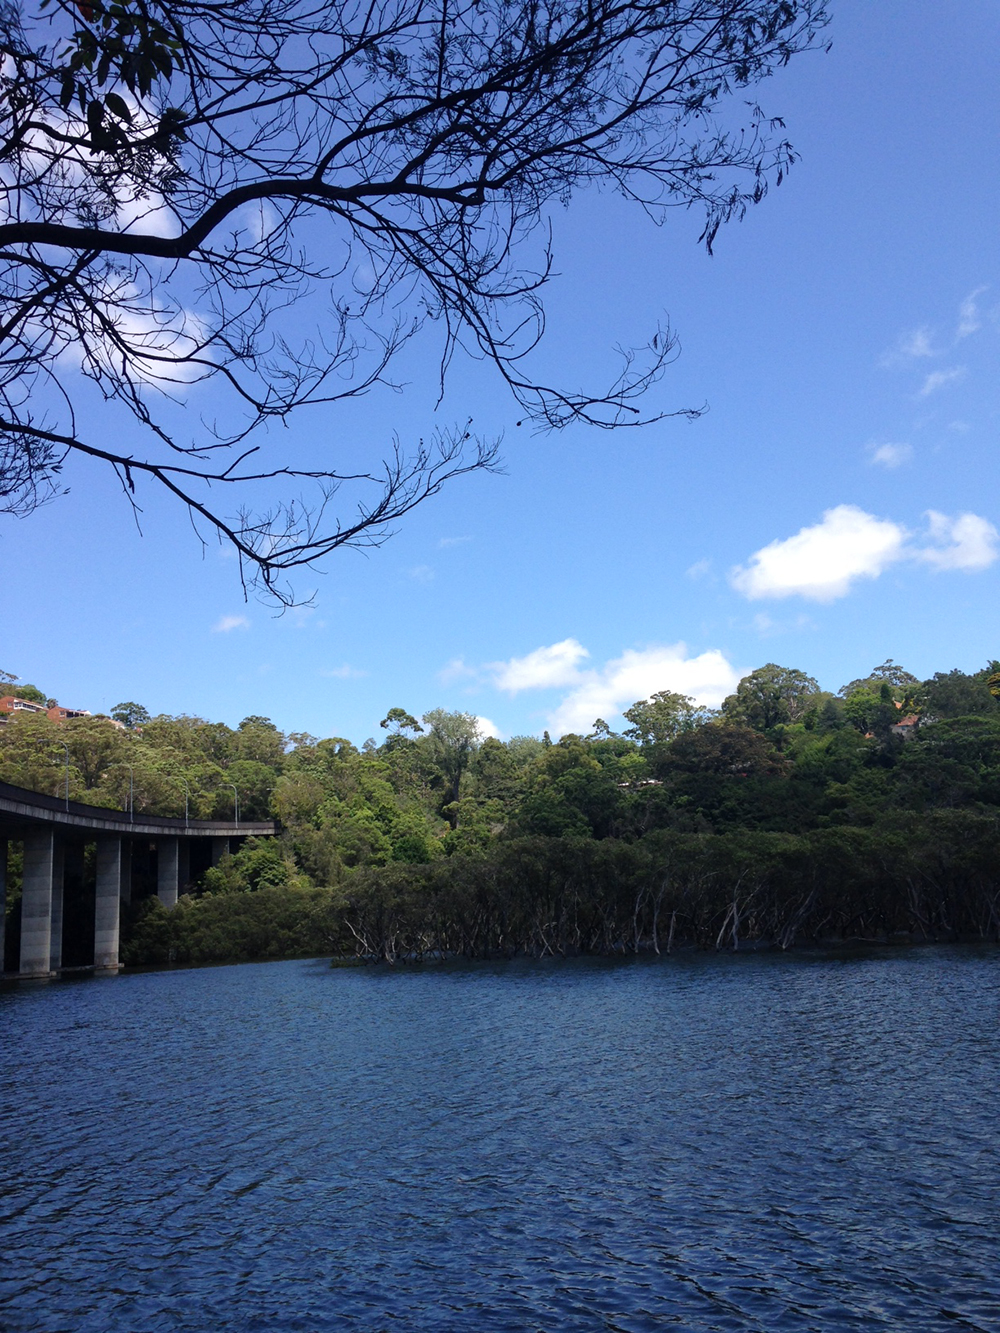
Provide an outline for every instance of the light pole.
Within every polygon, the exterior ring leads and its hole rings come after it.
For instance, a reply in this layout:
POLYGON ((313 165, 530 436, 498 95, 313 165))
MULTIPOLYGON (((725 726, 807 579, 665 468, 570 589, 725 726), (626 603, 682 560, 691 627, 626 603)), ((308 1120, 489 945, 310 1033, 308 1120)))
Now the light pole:
POLYGON ((231 783, 226 783, 233 790, 234 795, 235 824, 238 830, 239 822, 239 800, 238 791, 235 785, 231 783))
POLYGON ((189 827, 189 806, 190 792, 187 782, 183 778, 179 779, 185 790, 185 827, 189 827))
POLYGON ((130 765, 125 765, 128 769, 130 775, 129 798, 128 806, 130 817, 130 822, 134 822, 134 768, 130 765))
POLYGON ((69 778, 70 754, 68 744, 64 741, 59 740, 57 743, 62 746, 65 752, 65 807, 68 812, 69 806, 69 778))

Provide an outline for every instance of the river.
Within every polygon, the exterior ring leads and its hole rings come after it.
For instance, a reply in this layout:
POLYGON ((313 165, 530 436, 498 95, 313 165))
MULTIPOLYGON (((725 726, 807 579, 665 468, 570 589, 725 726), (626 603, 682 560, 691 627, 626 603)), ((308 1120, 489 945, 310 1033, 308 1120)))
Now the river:
POLYGON ((1000 1330, 1000 951, 936 947, 836 955, 675 955, 667 959, 333 970, 322 960, 178 971, 9 988, 0 992, 0 1327, 7 1333, 328 1333, 523 1333, 762 1330, 1000 1330))

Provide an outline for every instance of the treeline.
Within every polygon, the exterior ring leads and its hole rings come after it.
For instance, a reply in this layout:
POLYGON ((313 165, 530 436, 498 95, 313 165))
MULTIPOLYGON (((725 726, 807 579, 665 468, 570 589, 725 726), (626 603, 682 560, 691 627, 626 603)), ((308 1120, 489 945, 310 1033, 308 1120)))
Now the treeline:
POLYGON ((232 816, 237 795, 245 819, 276 815, 284 829, 279 840, 251 841, 204 876, 173 914, 150 902, 135 908, 126 927, 125 959, 132 962, 193 961, 328 952, 382 959, 667 949, 682 942, 714 947, 832 937, 998 938, 1000 922, 1000 672, 995 662, 972 674, 954 671, 920 681, 890 661, 832 695, 803 673, 771 664, 752 672, 717 712, 665 690, 631 706, 619 735, 598 718, 588 735, 483 740, 471 715, 434 710, 419 719, 396 707, 383 718, 381 743, 282 735, 266 717, 248 717, 235 729, 193 718, 151 717, 135 703, 119 706, 120 729, 99 718, 15 717, 0 728, 0 779, 41 790, 62 792, 68 747, 71 794, 75 799, 171 814, 232 816))

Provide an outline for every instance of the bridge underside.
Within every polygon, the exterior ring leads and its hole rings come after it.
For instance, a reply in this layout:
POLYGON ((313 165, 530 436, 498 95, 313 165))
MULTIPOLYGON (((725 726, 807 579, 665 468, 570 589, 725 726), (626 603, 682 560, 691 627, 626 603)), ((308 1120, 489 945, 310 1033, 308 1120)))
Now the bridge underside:
POLYGON ((0 783, 0 969, 6 957, 6 974, 24 978, 47 978, 66 970, 92 966, 97 972, 118 972, 121 908, 136 896, 155 894, 168 909, 208 864, 217 864, 236 838, 274 835, 276 828, 272 821, 237 824, 223 821, 197 821, 141 816, 63 801, 0 783), (20 843, 23 851, 19 940, 5 940, 8 852, 13 843, 20 843), (74 925, 67 942, 67 924, 74 925))

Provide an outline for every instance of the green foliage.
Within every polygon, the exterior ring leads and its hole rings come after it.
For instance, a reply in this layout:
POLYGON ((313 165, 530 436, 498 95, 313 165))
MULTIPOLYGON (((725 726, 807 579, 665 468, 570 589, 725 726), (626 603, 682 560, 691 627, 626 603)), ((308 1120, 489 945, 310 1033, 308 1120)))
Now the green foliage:
POLYGON ((47 697, 42 691, 32 684, 17 685, 4 683, 2 689, 3 694, 8 695, 45 706, 47 702, 47 697))
POLYGON ((691 729, 700 722, 707 721, 706 710, 700 708, 692 698, 669 691, 661 691, 654 694, 647 700, 638 701, 622 714, 632 724, 623 734, 642 746, 651 747, 662 747, 668 744, 680 733, 691 729))
POLYGON ((845 699, 858 690, 867 690, 879 695, 882 685, 889 685, 893 698, 900 699, 918 683, 917 678, 899 666, 891 658, 874 668, 868 677, 857 679, 842 687, 838 694, 845 699))
POLYGON ((349 945, 336 895, 330 890, 266 885, 254 893, 231 893, 202 897, 184 896, 170 912, 155 897, 144 900, 129 912, 123 930, 122 960, 126 965, 185 964, 251 961, 344 952, 349 945))
POLYGON ((1000 716, 1000 702, 990 684, 992 677, 991 666, 978 673, 968 675, 956 669, 948 673, 936 673, 914 692, 924 717, 930 719, 947 719, 973 715, 991 717, 1000 716))
MULTIPOLYGON (((472 715, 435 710, 424 715, 425 731, 402 709, 389 710, 384 744, 358 748, 345 738, 285 737, 267 717, 249 716, 235 729, 195 717, 155 717, 137 724, 132 703, 118 706, 136 724, 127 731, 98 716, 53 721, 43 714, 14 715, 0 727, 0 780, 61 796, 68 768, 71 798, 122 809, 131 788, 137 810, 180 815, 231 817, 235 786, 244 820, 276 815, 283 828, 280 839, 251 839, 203 875, 176 915, 141 903, 128 913, 126 957, 133 962, 202 961, 354 948, 365 958, 657 947, 663 919, 677 936, 705 945, 748 938, 794 939, 803 932, 861 933, 897 930, 989 934, 1000 927, 1000 704, 990 690, 995 662, 976 674, 939 673, 919 687, 889 661, 840 699, 818 691, 808 676, 770 664, 745 678, 720 717, 704 717, 685 697, 661 690, 626 710, 629 731, 619 736, 603 725, 587 737, 482 739, 472 715), (920 727, 905 740, 892 730, 911 703, 922 711, 920 727)), ((11 912, 17 914, 16 859, 12 859, 11 912)))
POLYGON ((276 838, 249 838, 234 855, 224 855, 218 866, 211 867, 205 872, 203 880, 204 892, 216 894, 255 892, 265 888, 290 887, 308 888, 308 879, 297 868, 288 848, 276 838))
POLYGON ((127 729, 132 730, 142 726, 150 720, 150 715, 145 707, 133 701, 118 703, 113 707, 110 713, 111 718, 122 723, 127 729))
POLYGON ((722 706, 725 717, 733 723, 743 724, 762 732, 768 732, 781 725, 799 721, 815 704, 820 692, 818 684, 813 678, 800 671, 770 663, 755 670, 740 681, 735 694, 727 697, 722 706))

